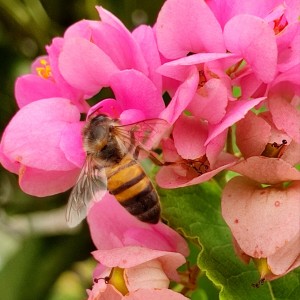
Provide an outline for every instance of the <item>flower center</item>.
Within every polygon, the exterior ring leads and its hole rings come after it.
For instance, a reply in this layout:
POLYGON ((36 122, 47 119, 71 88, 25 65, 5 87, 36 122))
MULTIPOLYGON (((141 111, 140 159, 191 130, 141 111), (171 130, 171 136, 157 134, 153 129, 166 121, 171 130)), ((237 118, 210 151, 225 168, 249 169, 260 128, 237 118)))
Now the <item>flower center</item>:
POLYGON ((45 79, 48 79, 53 76, 52 75, 51 67, 48 62, 44 59, 41 59, 40 62, 40 66, 38 67, 36 67, 36 71, 39 76, 45 79))
POLYGON ((124 269, 118 267, 114 267, 110 273, 108 283, 114 286, 122 295, 126 295, 129 292, 126 285, 124 277, 124 269))
POLYGON ((226 70, 226 74, 232 79, 233 79, 239 76, 244 70, 246 66, 246 61, 242 59, 235 64, 230 67, 226 70))
POLYGON ((268 143, 265 148, 261 155, 266 157, 275 158, 280 158, 283 154, 285 152, 287 145, 287 141, 283 139, 281 144, 277 144, 276 142, 272 143, 268 143))
POLYGON ((280 33, 288 24, 288 23, 284 15, 282 15, 282 16, 275 20, 274 21, 274 27, 273 29, 276 35, 280 33))

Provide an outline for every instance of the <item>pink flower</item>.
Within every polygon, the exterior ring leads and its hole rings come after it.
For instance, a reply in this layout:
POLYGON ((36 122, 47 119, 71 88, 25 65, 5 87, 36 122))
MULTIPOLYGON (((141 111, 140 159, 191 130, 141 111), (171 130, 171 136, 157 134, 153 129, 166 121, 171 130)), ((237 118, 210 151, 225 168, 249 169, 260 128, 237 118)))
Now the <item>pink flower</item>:
POLYGON ((89 300, 100 299, 187 299, 187 298, 168 289, 170 280, 178 281, 179 279, 176 269, 186 261, 181 254, 163 251, 152 250, 147 248, 137 247, 125 247, 109 250, 98 250, 93 253, 94 257, 99 261, 101 265, 107 268, 100 273, 96 271, 94 275, 96 282, 93 288, 89 293, 89 300))
POLYGON ((65 191, 71 187, 74 183, 79 174, 79 169, 84 160, 84 154, 82 148, 81 134, 82 122, 80 122, 80 113, 77 107, 72 104, 70 100, 62 98, 48 98, 50 99, 35 101, 30 103, 20 109, 8 125, 5 130, 2 137, 0 149, 0 160, 4 167, 13 172, 19 175, 19 182, 22 189, 27 193, 38 196, 44 196, 54 194, 65 191))
POLYGON ((244 158, 248 158, 254 156, 259 156, 261 155, 268 156, 263 154, 269 147, 274 150, 272 157, 279 157, 286 161, 291 165, 295 165, 300 162, 300 144, 292 140, 290 136, 280 130, 277 129, 272 120, 272 116, 268 111, 257 115, 251 112, 249 112, 244 119, 240 120, 237 124, 236 131, 236 136, 237 144, 244 158), (285 144, 282 143, 283 140, 285 144))
MULTIPOLYGON (((205 2, 197 0, 190 1, 188 7, 184 0, 168 0, 163 6, 159 14, 156 25, 158 45, 159 49, 166 58, 171 59, 178 59, 187 55, 200 53, 224 54, 228 51, 235 55, 232 65, 236 64, 243 58, 247 63, 247 67, 243 67, 245 73, 250 69, 257 77, 264 82, 269 82, 274 78, 276 70, 277 51, 275 34, 266 21, 256 16, 243 14, 232 16, 225 25, 223 33, 218 21, 205 2), (264 47, 267 43, 268 47, 264 47)), ((191 56, 188 60, 193 60, 193 55, 191 56)))
MULTIPOLYGON (((4 132, 1 142, 1 163, 9 170, 20 175, 20 186, 27 193, 38 196, 45 196, 65 191, 73 186, 84 162, 85 155, 83 151, 81 131, 84 123, 80 121, 80 111, 70 100, 63 98, 47 98, 34 101, 21 108, 13 118, 4 132)), ((140 72, 133 70, 125 70, 113 75, 112 87, 117 99, 105 99, 90 109, 89 115, 96 111, 100 113, 105 113, 114 118, 119 118, 124 124, 156 117, 164 110, 164 104, 161 96, 151 81, 140 72), (146 103, 140 102, 142 96, 146 103)))
POLYGON ((142 73, 150 78, 160 90, 161 86, 161 79, 154 73, 154 69, 160 64, 160 60, 153 34, 150 28, 142 28, 137 30, 134 37, 119 20, 109 12, 101 7, 96 7, 98 11, 101 21, 91 21, 83 20, 71 26, 65 33, 63 47, 59 57, 59 68, 63 76, 69 84, 83 91, 87 95, 92 96, 99 92, 102 87, 110 85, 111 76, 122 70, 133 69, 142 73), (145 48, 143 36, 146 35, 148 51, 142 52, 145 48))
MULTIPOLYGON (((262 187, 260 183, 251 179, 239 176, 232 179, 226 186, 223 192, 222 201, 222 214, 224 218, 231 230, 233 235, 237 252, 242 259, 247 262, 252 258, 257 262, 263 263, 264 267, 259 269, 262 279, 271 280, 284 275, 300 265, 300 255, 299 251, 300 239, 299 216, 300 205, 299 201, 300 185, 300 173, 282 162, 278 161, 277 170, 282 173, 272 176, 277 178, 262 181, 263 175, 255 177, 262 182, 274 184, 268 187, 262 187), (277 182, 281 174, 285 180, 296 180, 286 187, 284 187, 277 182)), ((256 161, 256 169, 248 164, 243 167, 252 169, 251 173, 258 172, 262 172, 261 164, 264 160, 256 161)), ((266 170, 272 174, 273 170, 270 168, 266 170)), ((277 162, 269 162, 270 167, 277 162)))
POLYGON ((300 162, 299 151, 300 145, 294 141, 285 133, 277 129, 272 120, 272 115, 268 112, 257 115, 249 112, 244 119, 238 122, 236 132, 238 146, 246 159, 229 168, 242 175, 234 178, 228 182, 223 192, 222 201, 222 214, 232 232, 236 251, 240 258, 246 262, 253 258, 261 275, 261 281, 272 280, 285 274, 297 267, 300 263, 299 245, 300 241, 299 214, 300 205, 298 195, 300 191, 300 172, 292 166, 300 162))
MULTIPOLYGON (((202 1, 194 0, 187 5, 183 0, 167 0, 163 6, 159 14, 156 26, 157 40, 159 50, 168 61, 157 69, 161 74, 181 82, 185 80, 189 74, 199 72, 198 86, 193 97, 189 97, 185 108, 190 116, 180 116, 175 123, 172 135, 173 141, 168 141, 168 154, 163 153, 165 160, 170 163, 159 171, 157 178, 158 183, 163 187, 175 187, 196 184, 209 179, 220 171, 228 167, 235 162, 235 158, 221 152, 225 145, 227 129, 245 116, 247 112, 265 100, 264 93, 258 94, 253 99, 253 90, 274 80, 277 69, 277 56, 278 52, 275 33, 269 24, 278 14, 270 16, 271 11, 277 4, 270 5, 266 3, 263 15, 269 20, 264 20, 256 15, 246 14, 247 9, 241 4, 236 3, 232 9, 226 9, 227 13, 221 21, 221 16, 217 19, 215 13, 221 11, 222 3, 217 1, 209 6, 202 1), (241 86, 241 97, 235 98, 232 94, 232 86, 241 86), (171 151, 172 160, 167 159, 171 151), (210 37, 206 36, 209 31, 210 37)), ((250 11, 259 12, 253 5, 249 5, 250 11)))
POLYGON ((54 38, 52 44, 53 45, 47 47, 48 55, 37 58, 32 64, 31 73, 20 77, 16 80, 15 87, 15 95, 17 103, 20 108, 34 101, 50 98, 65 98, 70 99, 73 104, 77 106, 80 112, 87 112, 89 106, 86 102, 83 93, 75 88, 74 88, 67 83, 62 76, 58 67, 58 55, 61 50, 62 44, 62 39, 58 38, 54 38))
POLYGON ((229 154, 222 152, 226 141, 227 129, 237 121, 244 116, 247 111, 255 105, 259 104, 264 98, 247 101, 233 101, 227 109, 227 114, 220 120, 218 124, 211 125, 194 116, 181 116, 174 125, 172 136, 174 140, 169 140, 165 148, 163 144, 164 161, 171 163, 161 168, 156 177, 157 182, 161 187, 168 188, 173 188, 197 184, 208 180, 221 171, 236 163, 236 158, 229 154))
POLYGON ((161 222, 155 225, 141 222, 127 212, 116 200, 112 195, 107 194, 101 201, 94 204, 91 208, 88 213, 87 219, 94 244, 100 250, 107 250, 119 247, 132 246, 142 246, 153 249, 172 252, 177 252, 187 256, 189 251, 185 240, 175 231, 161 222))

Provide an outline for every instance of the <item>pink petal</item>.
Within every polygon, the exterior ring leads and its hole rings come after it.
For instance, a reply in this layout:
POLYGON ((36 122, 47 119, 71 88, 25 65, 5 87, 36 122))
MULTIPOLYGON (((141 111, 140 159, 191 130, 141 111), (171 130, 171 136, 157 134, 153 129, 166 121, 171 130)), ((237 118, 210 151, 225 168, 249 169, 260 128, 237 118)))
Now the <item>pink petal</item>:
POLYGON ((130 109, 123 111, 120 116, 120 120, 121 124, 125 125, 126 124, 130 124, 141 121, 147 119, 147 118, 144 113, 140 110, 136 109, 130 109))
POLYGON ((193 54, 188 56, 173 60, 165 63, 159 67, 156 71, 163 75, 180 81, 184 81, 188 75, 190 71, 189 66, 196 66, 213 61, 216 61, 225 58, 233 58, 237 56, 235 54, 227 53, 199 53, 193 54))
POLYGON ((164 160, 170 162, 174 162, 180 160, 180 156, 179 156, 177 151, 175 147, 173 139, 169 138, 165 139, 164 138, 161 142, 161 146, 162 146, 164 160))
POLYGON ((208 172, 198 176, 192 179, 187 178, 184 174, 178 172, 178 167, 168 166, 162 167, 159 171, 156 176, 156 181, 159 186, 163 188, 167 188, 169 189, 188 186, 195 185, 207 181, 220 172, 225 169, 227 169, 236 163, 236 159, 231 155, 224 153, 218 160, 214 165, 214 169, 208 172))
POLYGON ((237 123, 236 130, 236 139, 237 145, 245 158, 253 156, 259 156, 264 150, 266 146, 269 141, 271 133, 271 127, 263 118, 259 117, 250 111, 244 118, 237 123))
POLYGON ((62 96, 62 94, 57 86, 53 80, 49 79, 45 79, 36 75, 30 74, 19 77, 16 81, 15 86, 15 95, 17 102, 18 106, 21 108, 26 105, 34 101, 46 98, 58 97, 62 96))
POLYGON ((191 67, 189 75, 186 79, 178 88, 170 103, 168 105, 166 109, 164 109, 160 115, 160 118, 167 120, 170 124, 174 123, 189 104, 193 98, 197 89, 199 80, 199 75, 197 70, 195 67, 191 67))
MULTIPOLYGON (((20 163, 18 162, 13 161, 3 153, 3 143, 1 140, 0 147, 0 162, 3 167, 13 173, 18 174, 19 169, 20 167, 20 163)), ((4 139, 5 131, 2 137, 2 140, 4 140, 4 139)))
POLYGON ((82 131, 84 124, 84 122, 75 122, 77 123, 72 123, 67 125, 63 130, 61 134, 61 138, 60 143, 59 145, 61 150, 65 153, 66 158, 73 164, 79 168, 82 168, 83 165, 86 157, 85 153, 83 149, 82 136, 82 131))
POLYGON ((277 38, 278 52, 278 71, 284 72, 297 65, 299 65, 300 61, 300 56, 298 55, 300 51, 300 25, 297 23, 287 27, 277 38))
POLYGON ((249 72, 246 72, 238 77, 231 81, 231 85, 236 86, 241 88, 242 94, 240 98, 238 99, 243 100, 249 99, 254 97, 254 99, 257 92, 258 94, 259 95, 263 95, 266 93, 262 92, 258 92, 261 87, 266 85, 259 79, 258 79, 256 75, 253 73, 251 69, 249 69, 249 72))
POLYGON ((298 143, 300 143, 300 112, 291 104, 284 98, 289 96, 281 92, 281 94, 273 94, 269 99, 269 107, 272 117, 274 123, 277 128, 286 132, 290 136, 298 143))
POLYGON ((68 83, 77 88, 90 95, 94 95, 104 86, 108 86, 110 76, 114 73, 118 71, 118 69, 109 56, 94 44, 82 38, 71 38, 66 40, 59 58, 59 68, 61 73, 68 83))
POLYGON ((230 168, 231 170, 247 177, 255 181, 260 183, 271 184, 276 184, 282 182, 296 180, 300 180, 300 172, 295 168, 285 161, 281 159, 277 158, 271 158, 260 156, 254 156, 242 161, 230 168))
POLYGON ((127 34, 131 34, 130 33, 124 24, 114 15, 109 11, 105 9, 101 6, 96 6, 96 10, 98 11, 101 21, 117 29, 117 30, 127 32, 127 34))
POLYGON ((96 284, 95 284, 92 291, 88 291, 89 293, 89 295, 88 300, 120 300, 124 299, 123 295, 112 285, 110 284, 106 284, 105 288, 100 290, 101 289, 98 290, 96 284))
POLYGON ((276 251, 294 239, 299 233, 299 216, 300 204, 299 202, 300 182, 295 182, 284 190, 273 188, 263 188, 258 184, 244 177, 238 176, 230 181, 226 186, 223 192, 222 201, 222 215, 229 226, 235 239, 244 252, 250 256, 258 258, 267 257, 276 253, 276 251))
POLYGON ((88 119, 92 117, 97 114, 105 114, 111 117, 112 118, 118 119, 119 118, 122 111, 122 109, 119 102, 118 103, 115 99, 109 98, 110 99, 105 99, 91 107, 89 111, 88 110, 87 119, 88 119))
POLYGON ((206 145, 214 138, 221 133, 226 129, 244 117, 245 114, 252 108, 258 104, 262 101, 265 100, 265 97, 255 99, 251 100, 240 100, 234 101, 230 103, 227 109, 227 112, 225 116, 219 124, 213 125, 209 127, 209 135, 207 140, 205 144, 206 145))
POLYGON ((266 17, 276 6, 283 2, 280 0, 261 0, 258 6, 257 2, 250 1, 228 0, 217 0, 215 1, 208 1, 208 4, 211 9, 223 28, 227 21, 233 17, 233 16, 243 14, 247 14, 261 17, 262 18, 266 17))
POLYGON ((291 165, 296 165, 300 163, 300 144, 296 143, 297 142, 292 141, 288 146, 286 150, 283 154, 281 158, 282 159, 287 162, 291 165))
POLYGON ((102 200, 94 204, 89 211, 87 218, 89 225, 93 241, 98 249, 107 249, 107 250, 118 247, 133 245, 142 246, 154 249, 168 251, 179 252, 186 256, 189 250, 185 241, 178 233, 159 221, 159 223, 155 225, 148 224, 140 221, 126 211, 117 201, 113 196, 107 194, 102 200), (118 219, 118 223, 114 221, 118 219))
POLYGON ((88 103, 86 103, 84 96, 82 91, 75 88, 70 85, 63 77, 60 71, 59 66, 59 57, 62 50, 64 42, 63 38, 54 38, 51 45, 46 47, 49 57, 48 57, 51 68, 51 72, 54 80, 57 86, 60 90, 62 97, 69 99, 77 106, 80 112, 86 113, 89 107, 88 103))
POLYGON ((96 26, 100 24, 101 22, 99 21, 81 20, 77 22, 71 25, 71 26, 67 28, 64 34, 64 39, 68 39, 77 37, 86 39, 87 40, 91 40, 92 36, 92 28, 94 23, 95 25, 93 26, 96 26))
POLYGON ((61 134, 70 123, 75 123, 79 122, 80 115, 78 110, 75 106, 71 104, 69 100, 61 98, 52 98, 33 102, 25 106, 20 110, 16 114, 6 128, 2 148, 3 153, 12 161, 16 161, 30 167, 45 170, 56 170, 63 171, 74 169, 75 165, 67 160, 63 152, 59 149, 59 145, 61 138, 61 134))
POLYGON ((221 153, 223 150, 226 142, 227 136, 228 131, 226 130, 220 134, 208 143, 206 147, 206 154, 207 158, 210 163, 211 166, 214 167, 218 160, 220 155, 224 155, 221 153))
POLYGON ((112 88, 116 98, 123 110, 132 109, 137 109, 143 112, 147 118, 153 118, 158 116, 165 107, 163 100, 161 96, 161 91, 157 90, 157 89, 148 77, 147 77, 142 73, 138 71, 134 70, 124 70, 126 71, 121 71, 112 76, 110 80, 110 84, 112 88))
POLYGON ((163 55, 167 58, 175 59, 186 55, 191 52, 193 53, 206 52, 225 52, 225 51, 221 28, 213 14, 204 1, 190 0, 188 6, 184 0, 173 0, 165 2, 158 16, 156 27, 158 44, 159 48, 163 55))
POLYGON ((141 49, 148 66, 149 73, 148 76, 150 80, 154 83, 158 90, 162 90, 162 79, 161 75, 157 71, 157 69, 161 64, 160 54, 157 47, 156 38, 153 31, 153 27, 142 25, 137 28, 132 33, 133 37, 136 41, 141 49))
POLYGON ((212 78, 206 82, 204 86, 199 89, 198 90, 193 101, 189 105, 187 109, 195 116, 201 117, 206 120, 211 124, 215 124, 221 121, 226 113, 226 109, 228 101, 228 92, 226 87, 222 80, 212 78))
POLYGON ((148 75, 148 67, 144 56, 142 50, 139 46, 137 42, 132 35, 121 21, 108 11, 101 7, 96 7, 100 16, 102 22, 101 26, 94 26, 93 37, 94 41, 104 52, 108 54, 115 63, 119 69, 135 69, 140 71, 146 75, 148 75))
POLYGON ((177 273, 176 269, 180 266, 185 263, 185 259, 183 255, 179 253, 170 252, 155 250, 143 247, 133 246, 127 246, 129 247, 116 248, 108 250, 98 250, 93 252, 93 256, 102 264, 110 268, 118 266, 118 267, 126 269, 134 267, 153 260, 159 260, 163 269, 166 274, 168 278, 177 278, 177 273))
POLYGON ((285 14, 288 21, 288 23, 294 23, 299 21, 298 16, 299 18, 300 8, 300 4, 298 0, 289 0, 285 2, 288 4, 286 8, 286 14, 285 14))
POLYGON ((174 125, 173 133, 174 143, 178 153, 182 158, 187 159, 195 159, 200 157, 204 155, 206 150, 204 146, 205 141, 207 137, 207 125, 199 119, 192 116, 188 116, 182 115, 178 119, 174 125))
POLYGON ((280 275, 284 274, 299 266, 300 262, 299 260, 297 265, 296 263, 295 263, 300 256, 299 252, 300 240, 300 234, 299 234, 294 237, 294 239, 285 244, 282 248, 278 249, 277 249, 276 253, 268 257, 268 265, 270 268, 273 274, 280 275))
POLYGON ((79 175, 80 170, 79 168, 66 171, 48 171, 21 166, 19 173, 19 183, 21 188, 25 193, 39 197, 43 197, 53 195, 64 192, 71 188, 75 183, 79 175))
POLYGON ((147 289, 156 288, 154 289, 168 288, 170 281, 162 268, 162 265, 158 258, 153 260, 147 261, 136 266, 125 269, 124 273, 125 281, 127 288, 129 292, 133 292, 139 289, 147 289))
POLYGON ((141 289, 129 294, 124 297, 124 300, 141 300, 139 299, 148 300, 158 299, 179 300, 185 300, 189 299, 187 298, 181 294, 169 289, 141 289))
POLYGON ((226 47, 230 52, 241 55, 251 67, 258 78, 267 83, 272 81, 276 73, 277 61, 277 47, 275 34, 268 24, 264 20, 254 16, 248 15, 238 15, 228 21, 224 28, 224 36, 226 47))

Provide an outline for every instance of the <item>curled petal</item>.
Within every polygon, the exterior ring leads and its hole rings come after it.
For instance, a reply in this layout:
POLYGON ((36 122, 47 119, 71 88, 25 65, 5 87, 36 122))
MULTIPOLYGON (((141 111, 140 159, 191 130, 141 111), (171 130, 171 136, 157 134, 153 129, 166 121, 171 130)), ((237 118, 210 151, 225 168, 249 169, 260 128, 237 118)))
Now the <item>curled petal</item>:
POLYGON ((15 86, 15 95, 19 109, 26 105, 34 101, 44 99, 44 98, 61 97, 62 94, 57 86, 54 81, 49 79, 45 79, 36 75, 30 74, 19 77, 16 81, 15 86))
POLYGON ((71 188, 75 183, 80 173, 80 169, 78 168, 66 171, 48 171, 31 168, 21 165, 19 172, 19 183, 21 188, 25 193, 39 197, 43 197, 52 195, 64 192, 71 188))
POLYGON ((239 100, 229 103, 229 107, 227 108, 227 112, 223 119, 217 124, 213 125, 209 127, 209 135, 207 140, 206 141, 205 145, 206 145, 214 138, 236 122, 243 118, 246 113, 252 108, 258 104, 262 101, 265 100, 265 97, 255 99, 251 100, 239 100))
POLYGON ((178 277, 176 269, 180 266, 185 263, 185 259, 183 255, 179 253, 163 251, 155 250, 149 248, 134 246, 127 246, 129 247, 116 248, 108 250, 98 250, 93 252, 93 256, 102 264, 110 268, 114 267, 118 267, 126 269, 138 266, 146 262, 157 260, 160 262, 162 268, 166 274, 168 278, 173 279, 178 279, 178 277))
POLYGON ((265 148, 269 140, 271 133, 271 127, 264 119, 259 117, 250 111, 244 118, 237 123, 236 130, 236 136, 237 144, 244 157, 246 158, 248 157, 261 155, 265 148))
POLYGON ((132 33, 133 37, 137 42, 141 49, 147 63, 149 71, 149 75, 148 76, 157 88, 158 90, 162 90, 162 79, 161 75, 157 71, 157 69, 161 64, 160 54, 158 50, 157 45, 156 39, 153 28, 145 25, 141 25, 135 29, 132 33))
POLYGON ((242 56, 252 68, 254 73, 265 83, 271 82, 273 80, 276 73, 277 61, 277 47, 275 34, 267 22, 255 16, 249 15, 237 15, 230 19, 224 27, 224 39, 226 44, 226 48, 231 52, 242 56))
POLYGON ((60 148, 64 153, 67 159, 72 163, 79 168, 82 168, 83 165, 85 160, 86 155, 83 149, 82 135, 82 131, 84 124, 84 122, 75 122, 77 123, 72 123, 67 126, 62 130, 60 144, 59 143, 60 148))
POLYGON ((217 124, 222 120, 226 113, 226 109, 228 102, 228 94, 227 89, 223 81, 219 79, 212 78, 206 82, 204 86, 199 89, 198 90, 193 100, 189 105, 187 109, 195 116, 198 116, 205 119, 211 124, 217 124))
POLYGON ((160 261, 156 259, 148 261, 133 267, 124 270, 124 274, 126 285, 129 291, 133 291, 144 288, 156 288, 154 289, 168 288, 170 281, 162 268, 162 265, 160 261))
POLYGON ((181 115, 174 125, 173 133, 174 143, 178 153, 182 158, 187 159, 195 159, 200 157, 204 155, 206 150, 204 146, 205 141, 207 137, 207 128, 206 124, 201 122, 199 119, 192 116, 187 116, 181 115))
POLYGON ((287 162, 281 159, 277 158, 271 158, 260 156, 254 156, 242 161, 235 165, 230 168, 231 170, 241 174, 259 183, 270 184, 275 184, 287 181, 300 180, 300 173, 297 169, 292 166, 287 162))
POLYGON ((204 1, 190 0, 188 6, 185 0, 172 0, 165 2, 158 16, 156 27, 157 37, 159 49, 166 58, 175 59, 186 55, 191 52, 193 53, 206 52, 225 52, 224 44, 221 27, 213 14, 204 1))
POLYGON ((179 166, 168 166, 162 167, 159 171, 156 176, 156 180, 159 186, 163 188, 169 188, 169 189, 188 186, 195 185, 207 181, 217 174, 221 171, 228 168, 233 166, 236 162, 236 158, 228 154, 224 153, 219 156, 218 160, 216 161, 212 170, 207 172, 192 179, 188 178, 185 170, 184 170, 179 166))
POLYGON ((109 79, 112 74, 118 71, 118 68, 107 54, 93 43, 82 38, 71 38, 66 40, 59 58, 59 68, 61 73, 68 83, 89 95, 94 95, 104 86, 108 86, 109 79))
POLYGON ((299 234, 294 237, 294 238, 279 249, 277 249, 276 253, 268 257, 268 265, 270 269, 274 275, 281 275, 286 273, 294 269, 300 265, 300 256, 299 252, 300 238, 300 234, 299 234))
POLYGON ((59 147, 61 139, 61 132, 65 130, 70 124, 79 122, 80 116, 78 109, 67 99, 59 98, 52 98, 33 102, 20 109, 8 125, 2 140, 2 148, 3 154, 13 161, 19 162, 23 165, 42 170, 57 170, 61 171, 74 169, 75 165, 66 159, 65 155, 59 147))
POLYGON ((162 111, 159 117, 166 120, 171 124, 173 124, 190 103, 194 96, 198 86, 199 75, 196 67, 191 67, 189 75, 186 79, 178 88, 167 108, 162 111))
POLYGON ((134 69, 138 70, 147 75, 148 75, 148 67, 144 56, 142 50, 137 42, 131 33, 119 19, 111 13, 100 6, 95 6, 98 12, 102 22, 103 26, 97 26, 94 31, 94 35, 95 43, 108 54, 118 67, 120 69, 134 69))
POLYGON ((189 250, 185 241, 177 232, 160 222, 155 225, 145 223, 138 220, 127 212, 117 201, 112 195, 106 194, 104 198, 101 201, 94 204, 89 211, 87 218, 89 225, 93 241, 97 248, 108 250, 113 248, 132 245, 148 247, 148 248, 167 251, 179 252, 186 256, 189 250))
POLYGON ((92 118, 94 114, 98 114, 102 113, 114 118, 118 119, 119 118, 122 111, 122 109, 119 102, 118 103, 115 99, 109 98, 106 99, 101 101, 96 104, 92 107, 90 109, 88 112, 87 117, 87 119, 92 118))
POLYGON ((140 299, 147 300, 159 299, 178 300, 185 300, 189 299, 187 298, 181 294, 169 289, 140 289, 132 293, 129 294, 124 297, 124 300, 136 300, 140 299))
POLYGON ((269 106, 273 121, 277 128, 286 132, 290 136, 298 143, 300 143, 300 113, 298 109, 294 106, 285 98, 284 94, 280 95, 281 94, 273 94, 269 99, 269 106))
POLYGON ((138 71, 134 70, 125 70, 119 72, 111 77, 110 84, 112 88, 116 98, 123 110, 132 109, 136 109, 142 111, 147 118, 152 118, 157 117, 160 113, 165 107, 163 100, 161 96, 161 91, 158 90, 148 77, 147 77, 142 73, 138 71))
POLYGON ((275 254, 281 247, 288 247, 288 244, 294 240, 299 233, 299 216, 300 204, 299 200, 300 182, 296 182, 284 189, 279 189, 271 187, 267 188, 262 188, 260 184, 241 176, 237 176, 230 181, 226 186, 223 192, 222 201, 222 215, 229 226, 235 239, 241 248, 247 255, 257 258, 268 257, 275 254))

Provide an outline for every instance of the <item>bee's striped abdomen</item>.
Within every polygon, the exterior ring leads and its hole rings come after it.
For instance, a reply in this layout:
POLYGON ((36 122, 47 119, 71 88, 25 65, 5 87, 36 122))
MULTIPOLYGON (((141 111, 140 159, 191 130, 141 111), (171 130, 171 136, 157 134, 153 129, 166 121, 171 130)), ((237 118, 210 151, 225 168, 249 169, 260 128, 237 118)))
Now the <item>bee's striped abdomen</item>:
POLYGON ((134 160, 127 156, 121 160, 122 161, 108 172, 107 177, 107 186, 110 193, 119 201, 121 205, 125 207, 127 211, 142 221, 152 223, 158 223, 160 216, 160 208, 158 195, 152 183, 145 173, 141 166, 134 160))

